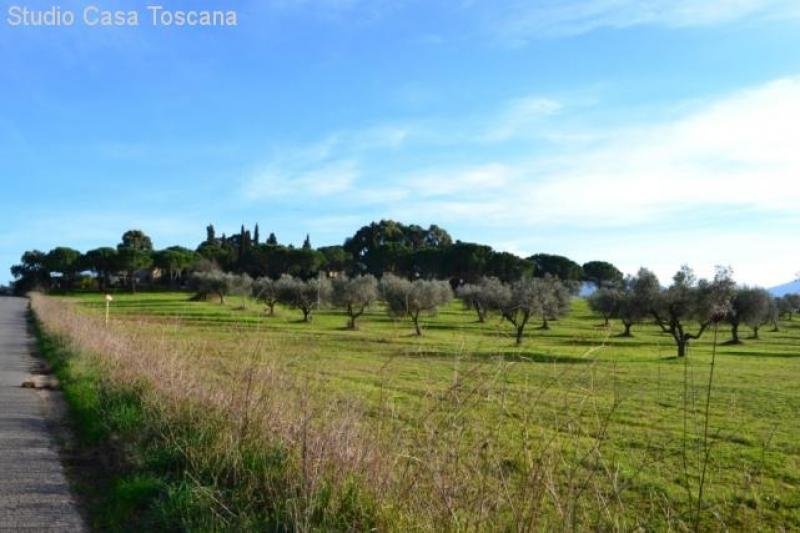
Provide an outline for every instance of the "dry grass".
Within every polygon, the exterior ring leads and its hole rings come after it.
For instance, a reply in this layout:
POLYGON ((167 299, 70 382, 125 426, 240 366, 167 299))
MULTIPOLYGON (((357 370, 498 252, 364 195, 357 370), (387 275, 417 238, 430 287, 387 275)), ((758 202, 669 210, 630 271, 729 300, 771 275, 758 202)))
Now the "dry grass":
MULTIPOLYGON (((193 425, 197 431, 212 437, 196 448, 183 447, 177 436, 165 432, 160 438, 178 444, 184 456, 187 477, 201 482, 202 473, 211 472, 229 479, 219 481, 251 490, 267 491, 253 499, 271 499, 267 495, 286 499, 287 523, 300 530, 310 529, 317 509, 314 499, 327 483, 340 488, 355 479, 383 480, 387 460, 374 445, 376 439, 363 424, 358 405, 325 402, 312 381, 295 377, 271 364, 258 363, 257 356, 263 346, 241 345, 242 352, 252 354, 252 362, 234 376, 222 376, 210 366, 194 363, 206 359, 210 348, 205 342, 154 335, 150 327, 105 327, 99 318, 78 314, 70 305, 39 295, 32 295, 32 308, 49 333, 69 342, 71 347, 100 367, 109 387, 124 386, 137 391, 149 409, 159 413, 164 420, 193 425), (279 481, 274 478, 274 465, 264 465, 268 472, 250 471, 247 456, 254 450, 288 450, 290 454, 279 481), (263 485, 266 480, 279 486, 263 485), (268 479, 257 479, 260 473, 268 479)), ((217 504, 213 512, 222 526, 237 523, 240 510, 228 508, 222 494, 211 494, 209 499, 217 504)))

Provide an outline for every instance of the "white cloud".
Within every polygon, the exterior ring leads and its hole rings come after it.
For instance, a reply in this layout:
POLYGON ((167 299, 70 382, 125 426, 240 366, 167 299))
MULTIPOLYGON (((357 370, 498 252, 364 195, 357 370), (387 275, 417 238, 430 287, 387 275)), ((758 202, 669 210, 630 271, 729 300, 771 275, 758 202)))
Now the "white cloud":
POLYGON ((572 1, 554 0, 539 2, 530 2, 522 0, 514 3, 507 11, 508 15, 497 22, 494 29, 503 39, 523 43, 531 39, 575 35, 589 32, 601 28, 624 28, 642 25, 655 25, 673 28, 716 25, 746 18, 786 18, 800 16, 800 8, 795 0, 580 0, 572 1))

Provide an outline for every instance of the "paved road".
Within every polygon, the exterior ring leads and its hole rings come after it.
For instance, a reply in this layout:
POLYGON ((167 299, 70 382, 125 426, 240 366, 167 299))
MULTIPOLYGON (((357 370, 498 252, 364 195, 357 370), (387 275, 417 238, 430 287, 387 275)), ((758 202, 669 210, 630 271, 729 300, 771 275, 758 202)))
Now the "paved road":
POLYGON ((34 363, 31 353, 32 340, 27 331, 25 314, 28 300, 0 297, 0 530, 63 531, 84 531, 84 526, 70 491, 52 435, 48 428, 44 393, 20 387, 34 363))

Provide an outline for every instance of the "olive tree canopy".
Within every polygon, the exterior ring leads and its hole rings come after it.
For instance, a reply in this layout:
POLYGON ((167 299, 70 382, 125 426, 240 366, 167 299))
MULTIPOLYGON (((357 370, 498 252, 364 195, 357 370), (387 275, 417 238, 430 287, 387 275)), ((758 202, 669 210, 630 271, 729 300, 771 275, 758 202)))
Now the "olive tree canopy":
POLYGON ((283 274, 276 283, 276 287, 278 298, 280 302, 293 308, 301 310, 304 322, 311 322, 313 311, 329 301, 331 292, 331 282, 326 278, 321 276, 305 281, 287 274, 283 274))
POLYGON ((615 288, 605 287, 601 287, 593 293, 586 299, 590 310, 602 316, 604 320, 604 326, 608 327, 610 318, 616 314, 623 296, 622 291, 615 288))
POLYGON ((216 296, 221 304, 225 304, 225 297, 230 294, 240 294, 248 288, 252 282, 248 276, 222 272, 217 270, 204 272, 195 272, 190 279, 190 284, 197 294, 198 298, 205 298, 209 296, 216 296))
POLYGON ((765 289, 743 286, 735 290, 732 296, 726 319, 731 326, 731 335, 730 344, 740 344, 739 327, 743 324, 750 326, 754 331, 754 337, 758 337, 758 328, 769 320, 772 297, 765 289))
POLYGON ((410 317, 414 325, 416 334, 423 335, 419 322, 419 318, 422 313, 435 313, 439 306, 446 304, 452 299, 452 290, 448 282, 437 280, 423 280, 419 279, 412 282, 391 274, 387 274, 382 277, 379 287, 381 295, 386 303, 389 314, 395 317, 410 317))
POLYGON ((274 316, 274 308, 279 299, 276 281, 271 278, 265 276, 257 279, 253 282, 252 289, 252 295, 258 301, 263 302, 266 306, 267 311, 270 316, 274 316))
POLYGON ((485 321, 487 315, 491 310, 499 308, 507 291, 504 285, 498 278, 492 277, 483 277, 477 283, 473 284, 468 283, 461 286, 456 290, 456 294, 460 300, 464 303, 465 308, 476 310, 478 321, 482 323, 485 321))
POLYGON ((728 269, 719 269, 713 281, 697 280, 693 272, 688 266, 684 266, 676 274, 670 287, 660 292, 654 301, 652 313, 657 325, 665 332, 672 336, 676 344, 678 357, 686 356, 687 348, 691 340, 699 339, 709 326, 724 319, 727 314, 734 285, 728 269), (688 330, 693 324, 697 324, 695 332, 688 330))
POLYGON ((356 321, 378 297, 378 282, 374 276, 367 274, 349 278, 345 276, 334 279, 332 283, 332 302, 334 306, 344 308, 349 318, 348 323, 348 329, 357 329, 356 321))

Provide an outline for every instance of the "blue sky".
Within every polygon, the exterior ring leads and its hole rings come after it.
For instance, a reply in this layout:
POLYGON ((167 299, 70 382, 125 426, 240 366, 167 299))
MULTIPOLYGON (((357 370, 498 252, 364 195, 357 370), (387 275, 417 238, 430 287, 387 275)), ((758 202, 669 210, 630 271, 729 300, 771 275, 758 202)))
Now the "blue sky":
MULTIPOLYGON (((800 148, 800 5, 789 0, 579 0, 575 1, 465 0, 294 0, 163 2, 166 9, 213 8, 238 10, 238 27, 196 28, 133 27, 119 28, 9 27, 5 16, 10 5, 57 6, 79 12, 92 2, 2 2, 0 53, 0 283, 24 250, 66 244, 83 250, 116 242, 127 228, 143 228, 159 246, 199 244, 208 222, 229 233, 259 221, 263 233, 274 231, 282 242, 300 243, 307 232, 315 245, 339 243, 363 224, 382 218, 445 226, 455 237, 522 254, 557 252, 582 261, 607 258, 629 273, 644 264, 666 278, 685 262, 707 275, 716 264, 732 265, 740 281, 770 286, 790 280, 800 268, 800 148)), ((107 1, 99 7, 144 10, 145 2, 107 1)))

